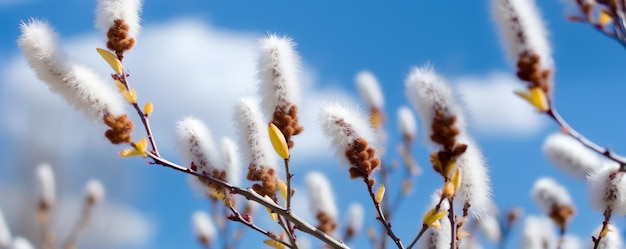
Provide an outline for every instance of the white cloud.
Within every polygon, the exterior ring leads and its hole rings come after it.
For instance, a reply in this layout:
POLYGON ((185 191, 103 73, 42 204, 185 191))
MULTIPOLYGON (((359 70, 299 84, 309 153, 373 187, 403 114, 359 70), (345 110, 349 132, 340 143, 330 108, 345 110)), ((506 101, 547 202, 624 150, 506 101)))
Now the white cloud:
POLYGON ((471 127, 475 129, 481 134, 491 136, 519 137, 535 135, 545 127, 545 120, 543 116, 539 114, 528 104, 513 94, 513 90, 524 90, 524 85, 517 80, 513 75, 500 72, 494 72, 485 76, 471 76, 459 78, 454 81, 458 90, 467 106, 470 115, 471 127))

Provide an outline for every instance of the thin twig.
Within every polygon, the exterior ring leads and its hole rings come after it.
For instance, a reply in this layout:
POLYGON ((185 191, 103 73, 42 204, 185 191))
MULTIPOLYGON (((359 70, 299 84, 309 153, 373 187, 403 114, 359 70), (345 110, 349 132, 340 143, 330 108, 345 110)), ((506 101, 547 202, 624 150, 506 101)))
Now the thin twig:
POLYGON ((626 167, 626 158, 620 155, 616 154, 608 148, 604 148, 596 144, 582 135, 572 128, 569 125, 559 114, 554 106, 551 106, 549 110, 545 113, 550 117, 559 124, 566 133, 578 141, 586 147, 603 155, 607 158, 613 161, 617 162, 622 170, 626 167))
POLYGON ((420 231, 413 240, 407 248, 407 249, 411 249, 418 241, 425 232, 426 232, 429 227, 429 225, 428 224, 424 224, 423 223, 422 228, 420 231))
MULTIPOLYGON (((388 167, 385 167, 385 164, 381 162, 380 175, 381 183, 383 186, 387 186, 389 175, 392 173, 388 171, 388 167)), ((389 219, 391 219, 391 210, 389 210, 389 198, 383 198, 382 200, 382 204, 383 214, 389 219)), ((385 249, 387 246, 387 239, 382 239, 381 242, 381 249, 385 249)))
POLYGON ((603 238, 602 234, 605 229, 608 229, 609 222, 611 217, 612 211, 611 209, 607 209, 604 213, 604 219, 602 227, 600 230, 597 238, 592 236, 592 240, 594 244, 594 245, 593 249, 597 249, 599 245, 602 238, 603 238))
POLYGON ((283 220, 283 217, 279 216, 277 217, 278 223, 281 227, 282 227, 290 241, 291 245, 292 243, 292 248, 296 249, 298 248, 295 237, 292 232, 292 230, 288 224, 288 223, 283 220))
MULTIPOLYGON (((287 189, 286 204, 286 208, 288 212, 291 212, 291 204, 292 194, 291 179, 292 179, 294 175, 290 173, 289 163, 290 159, 290 155, 288 158, 284 159, 284 163, 286 172, 286 181, 287 189)), ((288 236, 289 236, 291 243, 297 246, 296 243, 295 231, 296 230, 292 229, 292 225, 290 221, 286 219, 286 223, 285 225, 287 229, 286 231, 288 236)))
POLYGON ((369 194, 372 201, 378 214, 377 220, 379 220, 382 224, 386 231, 388 236, 391 238, 399 249, 404 249, 404 247, 401 240, 396 236, 391 227, 391 223, 387 221, 379 203, 377 202, 371 185, 370 184, 370 180, 369 176, 365 176, 364 175, 363 180, 366 185, 368 189, 369 194))
POLYGON ((147 156, 153 160, 152 164, 157 164, 169 168, 188 174, 203 178, 219 186, 229 190, 233 193, 241 195, 247 199, 258 203, 274 212, 288 220, 294 224, 295 228, 306 233, 311 235, 330 246, 331 248, 342 249, 349 249, 348 246, 324 233, 302 219, 278 205, 272 202, 270 202, 262 196, 258 194, 251 189, 245 189, 234 186, 224 181, 192 171, 192 170, 169 161, 151 152, 146 152, 147 156))
POLYGON ((257 226, 248 219, 245 218, 232 206, 228 208, 232 211, 232 215, 227 218, 229 219, 238 222, 239 222, 263 234, 269 238, 278 242, 289 248, 297 248, 292 245, 284 241, 277 236, 273 233, 269 231, 265 231, 265 230, 257 226))
POLYGON ((450 248, 452 249, 456 249, 456 229, 457 231, 454 213, 453 197, 448 197, 449 207, 448 214, 448 218, 450 222, 451 230, 451 237, 450 248))
POLYGON ((87 201, 83 207, 83 211, 82 211, 81 215, 75 224, 73 228, 71 233, 65 241, 63 245, 63 249, 71 249, 76 248, 76 244, 79 233, 84 230, 88 223, 91 216, 91 212, 94 206, 94 203, 87 201))

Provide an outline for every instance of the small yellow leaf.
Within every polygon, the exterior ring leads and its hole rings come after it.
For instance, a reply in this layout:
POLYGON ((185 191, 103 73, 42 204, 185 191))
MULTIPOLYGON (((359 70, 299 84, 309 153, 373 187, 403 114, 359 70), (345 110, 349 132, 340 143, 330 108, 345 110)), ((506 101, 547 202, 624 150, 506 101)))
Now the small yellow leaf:
MULTIPOLYGON (((277 221, 278 215, 271 210, 272 209, 267 208, 266 209, 268 213, 272 219, 273 221, 277 221)), ((266 195, 265 197, 264 195, 264 200, 265 198, 268 202, 276 204, 275 203, 270 197, 266 195)))
POLYGON ((449 198, 453 197, 455 194, 455 187, 453 183, 449 181, 447 181, 444 183, 443 192, 444 193, 442 193, 444 197, 449 198))
POLYGON ((120 81, 119 80, 115 80, 114 82, 117 87, 118 87, 120 93, 121 92, 125 91, 127 90, 125 85, 120 81))
POLYGON ((288 159, 289 157, 289 150, 287 144, 287 143, 283 134, 271 121, 268 126, 268 130, 271 142, 273 147, 278 155, 284 159, 288 159))
POLYGON ((528 91, 516 91, 515 94, 524 99, 539 110, 539 111, 544 112, 548 111, 549 109, 547 98, 545 94, 541 88, 537 87, 533 87, 528 91))
POLYGON ((434 208, 429 211, 426 214, 423 219, 423 224, 430 226, 435 222, 437 221, 446 215, 447 215, 448 212, 445 210, 438 210, 434 208))
POLYGON ((434 222, 431 225, 431 227, 437 230, 440 230, 442 228, 441 225, 440 221, 438 220, 434 222))
POLYGON ((274 240, 268 239, 270 240, 264 240, 263 242, 267 245, 275 249, 285 249, 285 246, 281 243, 275 240, 274 240))
POLYGON ((612 18, 610 14, 605 10, 601 10, 598 17, 598 24, 600 24, 602 26, 606 25, 612 21, 612 18))
POLYGON ((435 171, 441 173, 443 169, 442 168, 441 162, 437 153, 435 152, 430 155, 430 159, 431 163, 432 164, 435 171))
POLYGON ((136 156, 140 156, 147 157, 147 152, 146 154, 147 146, 147 140, 144 136, 140 141, 134 144, 134 147, 130 148, 122 149, 124 150, 120 151, 120 156, 125 157, 136 156))
POLYGON ((603 230, 600 232, 600 236, 598 237, 602 238, 606 237, 609 231, 610 233, 611 229, 610 230, 609 225, 608 225, 606 226, 605 226, 603 230))
POLYGON ((382 200, 384 196, 385 192, 385 186, 381 184, 378 189, 375 195, 375 199, 376 203, 381 203, 382 200))
POLYGON ((451 182, 454 184, 454 188, 455 192, 459 189, 461 185, 462 179, 461 169, 459 168, 457 168, 451 178, 451 182))
POLYGON ((153 106, 152 102, 147 102, 144 106, 144 113, 147 117, 148 116, 153 112, 153 106))
POLYGON ((277 183, 281 193, 282 196, 286 201, 288 194, 287 186, 285 182, 279 179, 277 179, 277 183))
POLYGON ((137 97, 136 90, 133 88, 129 89, 131 90, 127 90, 121 91, 121 92, 124 98, 131 104, 135 104, 137 101, 137 97))
POLYGON ((450 159, 447 165, 446 164, 444 168, 442 173, 445 178, 450 177, 450 173, 456 168, 456 160, 454 159, 450 159))
POLYGON ((225 198, 225 197, 224 193, 219 192, 214 189, 211 189, 210 192, 211 196, 212 196, 217 199, 222 200, 226 199, 225 198))
POLYGON ((117 74, 122 74, 123 72, 123 67, 121 61, 112 53, 107 50, 101 48, 97 48, 97 51, 101 56, 110 66, 117 74))

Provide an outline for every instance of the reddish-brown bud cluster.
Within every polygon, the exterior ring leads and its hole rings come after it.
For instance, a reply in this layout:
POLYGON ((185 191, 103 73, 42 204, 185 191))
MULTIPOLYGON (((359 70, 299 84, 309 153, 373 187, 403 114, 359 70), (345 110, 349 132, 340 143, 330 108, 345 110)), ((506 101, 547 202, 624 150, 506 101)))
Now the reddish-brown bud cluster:
POLYGON ((556 205, 554 206, 553 206, 550 213, 549 212, 549 217, 558 225, 562 233, 566 231, 565 230, 571 218, 575 213, 575 208, 571 205, 556 205))
POLYGON ((117 56, 120 61, 123 60, 123 55, 125 51, 132 49, 135 43, 135 39, 133 37, 129 37, 128 34, 129 27, 123 19, 118 19, 114 21, 114 25, 110 27, 107 33, 108 40, 107 42, 107 46, 110 50, 115 51, 117 56))
POLYGON ((548 69, 542 69, 540 63, 540 57, 535 54, 530 55, 521 55, 518 61, 517 66, 518 69, 517 76, 520 80, 525 81, 529 83, 529 88, 538 87, 542 89, 546 93, 550 93, 551 87, 550 80, 552 72, 548 69))
POLYGON ((370 146, 366 140, 362 138, 359 138, 353 142, 350 150, 346 151, 345 155, 352 166, 349 170, 351 179, 361 177, 365 178, 370 176, 375 170, 379 168, 380 164, 380 160, 375 155, 376 150, 370 146))
POLYGON ((337 223, 333 217, 323 212, 319 212, 316 217, 318 219, 319 223, 317 227, 317 229, 329 235, 331 235, 337 226, 337 223))
POLYGON ((299 134, 303 131, 303 127, 298 124, 297 107, 296 105, 291 104, 281 107, 277 107, 273 114, 273 120, 271 121, 284 135, 288 145, 288 148, 290 149, 295 145, 291 137, 299 134))
POLYGON ((252 167, 251 165, 248 172, 247 179, 251 181, 261 181, 261 183, 254 184, 252 187, 255 192, 262 196, 268 196, 273 199, 277 190, 277 182, 276 173, 274 169, 270 168, 268 169, 262 166, 257 169, 252 167))
POLYGON ((131 134, 133 129, 133 125, 132 121, 128 118, 126 114, 115 116, 108 114, 104 116, 104 124, 111 128, 105 132, 105 137, 110 140, 110 142, 114 144, 129 143, 131 142, 131 134))

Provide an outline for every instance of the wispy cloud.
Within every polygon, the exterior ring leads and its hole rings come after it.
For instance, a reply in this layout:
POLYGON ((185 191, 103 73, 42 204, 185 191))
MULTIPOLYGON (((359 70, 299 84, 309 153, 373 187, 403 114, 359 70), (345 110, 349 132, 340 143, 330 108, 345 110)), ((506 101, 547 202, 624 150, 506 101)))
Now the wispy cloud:
POLYGON ((545 126, 545 120, 543 116, 538 114, 531 106, 513 94, 513 91, 523 89, 524 86, 511 74, 502 72, 494 72, 483 76, 469 76, 458 78, 454 81, 470 113, 470 127, 474 128, 482 135, 504 137, 510 138, 531 136, 536 134, 542 130, 545 126))

